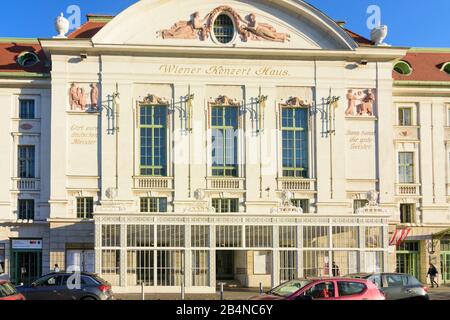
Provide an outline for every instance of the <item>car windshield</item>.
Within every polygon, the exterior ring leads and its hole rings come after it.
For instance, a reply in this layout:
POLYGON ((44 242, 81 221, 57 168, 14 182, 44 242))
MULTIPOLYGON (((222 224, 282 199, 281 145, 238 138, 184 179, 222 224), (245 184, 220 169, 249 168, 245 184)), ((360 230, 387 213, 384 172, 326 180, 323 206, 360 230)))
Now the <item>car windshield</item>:
POLYGON ((277 287, 271 290, 269 293, 275 295, 279 296, 286 297, 291 295, 299 290, 312 282, 313 281, 307 280, 292 280, 277 287))
POLYGON ((12 296, 17 294, 17 292, 15 288, 12 284, 8 283, 2 283, 4 284, 0 284, 0 297, 7 297, 12 296))

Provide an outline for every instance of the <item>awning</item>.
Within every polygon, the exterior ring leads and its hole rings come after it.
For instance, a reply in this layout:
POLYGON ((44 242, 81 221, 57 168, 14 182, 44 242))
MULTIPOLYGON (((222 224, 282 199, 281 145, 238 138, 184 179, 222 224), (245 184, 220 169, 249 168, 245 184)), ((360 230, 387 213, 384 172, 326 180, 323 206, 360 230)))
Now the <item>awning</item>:
POLYGON ((432 235, 432 239, 435 240, 442 240, 444 237, 449 236, 450 236, 450 228, 448 228, 444 230, 439 232, 432 235))

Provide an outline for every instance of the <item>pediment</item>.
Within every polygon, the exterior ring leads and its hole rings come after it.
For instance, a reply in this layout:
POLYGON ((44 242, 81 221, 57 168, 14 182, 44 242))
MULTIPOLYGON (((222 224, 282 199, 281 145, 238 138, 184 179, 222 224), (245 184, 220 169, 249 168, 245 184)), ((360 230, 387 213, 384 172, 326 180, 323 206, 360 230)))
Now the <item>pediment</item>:
POLYGON ((186 0, 182 1, 174 0, 141 0, 121 13, 103 28, 92 40, 94 44, 158 46, 224 47, 257 48, 312 49, 341 50, 353 50, 358 46, 348 34, 326 15, 303 1, 293 0, 231 0, 227 1, 207 0, 186 0))

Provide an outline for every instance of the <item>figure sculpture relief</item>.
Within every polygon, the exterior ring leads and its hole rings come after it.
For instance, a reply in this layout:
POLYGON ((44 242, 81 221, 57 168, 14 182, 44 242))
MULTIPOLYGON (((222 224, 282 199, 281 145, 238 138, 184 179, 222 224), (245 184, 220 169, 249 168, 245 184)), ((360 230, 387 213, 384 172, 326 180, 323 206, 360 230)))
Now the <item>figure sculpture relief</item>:
POLYGON ((254 39, 258 40, 261 38, 269 41, 280 42, 290 41, 290 35, 285 33, 278 33, 274 27, 266 23, 260 23, 256 21, 256 15, 253 13, 247 17, 247 21, 243 22, 247 25, 243 28, 246 30, 252 35, 254 39))
MULTIPOLYGON (((81 87, 74 83, 72 83, 69 92, 69 98, 70 110, 75 111, 77 110, 84 111, 88 108, 88 93, 86 88, 81 87)), ((90 107, 94 110, 98 110, 98 97, 99 93, 98 88, 96 82, 90 85, 91 89, 90 96, 90 103, 91 101, 90 107)))
POLYGON ((362 90, 355 90, 351 89, 353 90, 348 90, 347 97, 348 106, 345 112, 345 116, 374 116, 374 104, 376 100, 374 90, 370 89, 362 90))
POLYGON ((91 108, 97 110, 98 110, 98 95, 99 93, 98 88, 96 83, 93 83, 89 86, 91 87, 91 91, 90 95, 91 99, 91 108))
POLYGON ((209 38, 209 36, 213 31, 215 20, 220 14, 225 13, 229 14, 232 18, 234 20, 236 31, 241 37, 242 41, 253 40, 264 40, 276 42, 281 42, 290 41, 290 35, 285 33, 280 33, 272 26, 270 24, 257 22, 256 15, 252 13, 245 20, 231 7, 223 5, 216 8, 209 13, 202 19, 199 12, 194 13, 190 21, 181 21, 177 22, 169 29, 158 31, 158 34, 162 36, 163 39, 198 39, 203 41, 209 38))
POLYGON ((204 19, 202 19, 199 12, 195 12, 192 17, 191 21, 180 21, 174 24, 173 28, 160 31, 160 33, 164 39, 197 39, 200 35, 203 40, 206 36, 207 38, 206 29, 204 23, 204 19))
POLYGON ((367 115, 372 116, 373 114, 373 106, 376 100, 375 95, 372 90, 373 89, 368 89, 366 94, 362 100, 363 103, 362 104, 359 113, 359 115, 367 115))

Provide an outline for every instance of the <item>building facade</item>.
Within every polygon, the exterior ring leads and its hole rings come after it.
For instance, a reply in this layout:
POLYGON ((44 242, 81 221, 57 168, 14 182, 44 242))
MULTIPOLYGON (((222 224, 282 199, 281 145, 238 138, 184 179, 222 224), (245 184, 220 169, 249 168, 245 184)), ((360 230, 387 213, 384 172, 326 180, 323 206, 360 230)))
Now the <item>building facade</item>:
POLYGON ((450 267, 447 230, 450 226, 448 182, 450 101, 449 51, 431 52, 373 44, 302 1, 165 1, 145 0, 135 4, 116 17, 88 16, 88 22, 65 38, 39 39, 4 39, 0 45, 0 105, 5 116, 1 118, 0 143, 4 151, 0 161, 1 190, 0 195, 0 271, 17 283, 48 272, 56 263, 63 269, 96 272, 114 285, 115 292, 137 292, 143 284, 147 292, 176 292, 183 284, 188 292, 214 292, 219 282, 229 282, 248 287, 273 286, 295 277, 341 275, 358 272, 401 271, 424 277, 428 261, 450 267), (433 56, 433 63, 422 63, 433 56))

